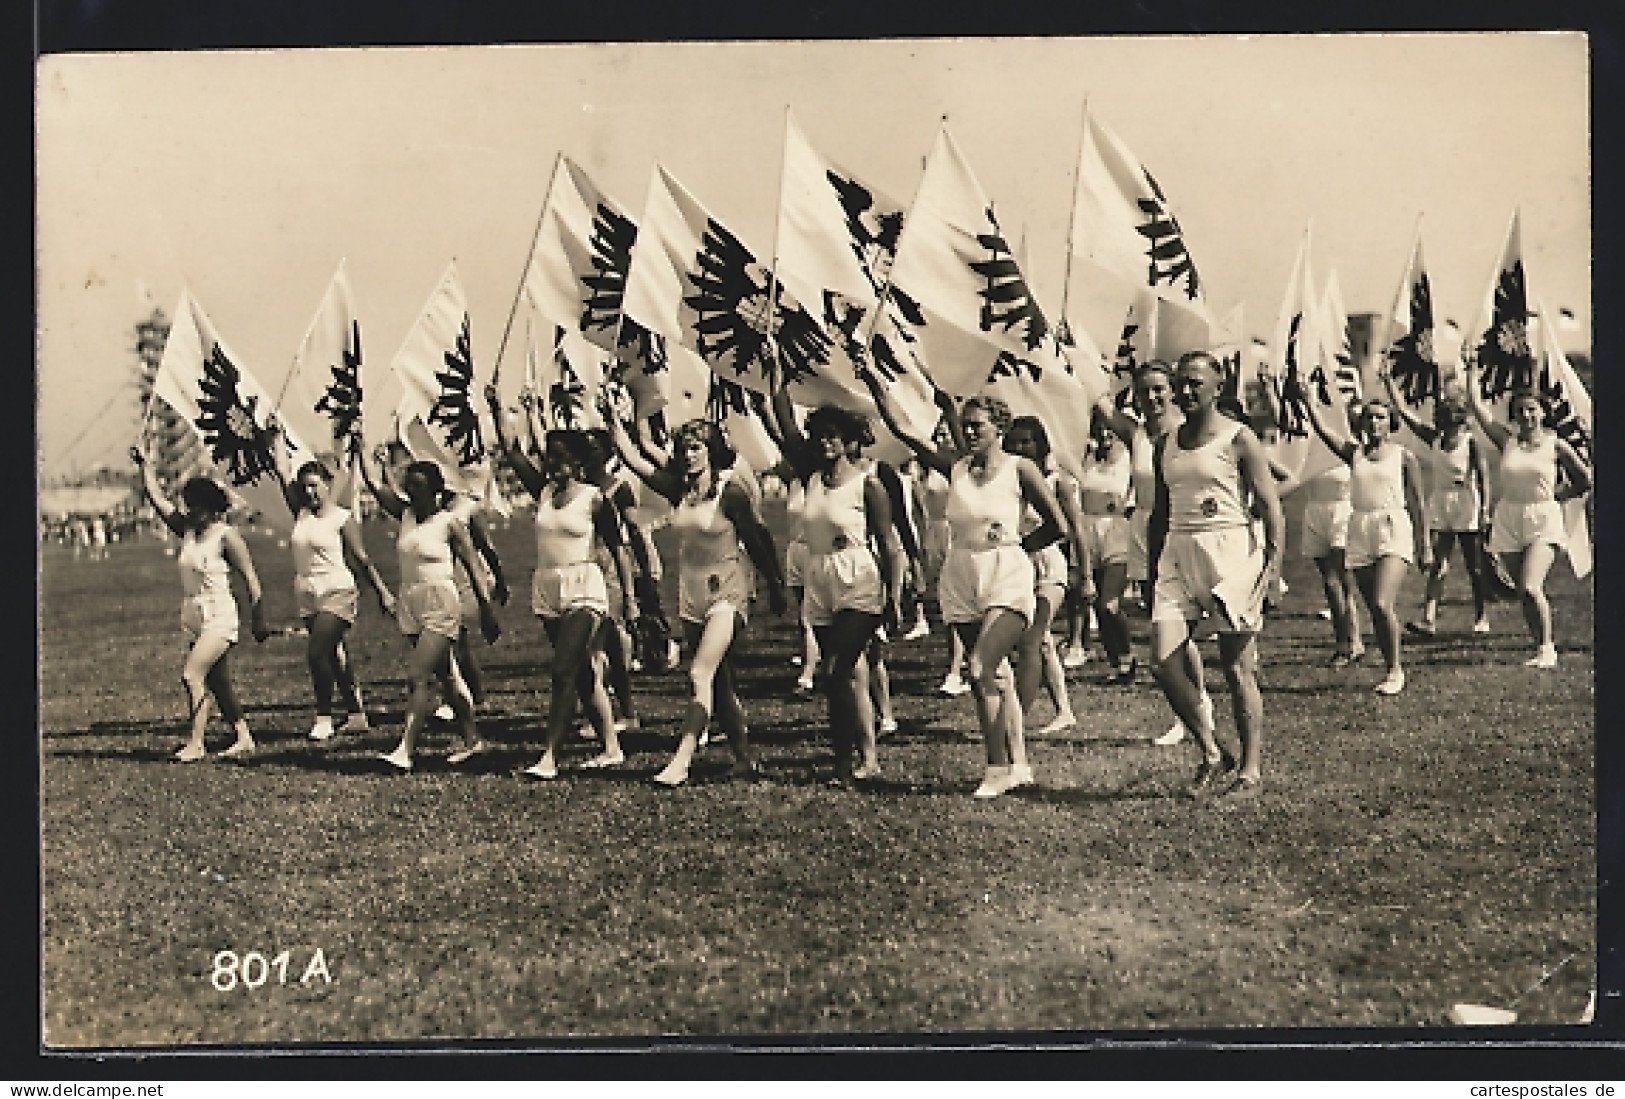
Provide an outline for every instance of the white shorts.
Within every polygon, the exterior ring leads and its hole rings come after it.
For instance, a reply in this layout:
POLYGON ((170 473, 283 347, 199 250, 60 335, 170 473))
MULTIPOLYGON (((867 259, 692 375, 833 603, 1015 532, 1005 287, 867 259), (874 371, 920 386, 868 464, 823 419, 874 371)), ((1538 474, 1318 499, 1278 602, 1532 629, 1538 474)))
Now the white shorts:
POLYGON ((1503 501, 1496 506, 1488 548, 1491 552, 1500 553, 1519 552, 1536 543, 1546 543, 1558 546, 1566 545, 1566 531, 1561 504, 1554 500, 1528 504, 1509 501, 1503 501))
POLYGON ((192 639, 196 640, 206 633, 222 637, 229 642, 236 643, 239 639, 239 618, 237 606, 232 596, 195 596, 183 600, 181 612, 181 623, 183 628, 192 639))
POLYGON ((1409 563, 1414 560, 1414 531, 1408 512, 1400 508, 1380 511, 1355 511, 1350 518, 1345 561, 1348 568, 1353 569, 1371 566, 1385 556, 1396 556, 1409 563))
POLYGON ((1325 557, 1335 550, 1346 549, 1349 537, 1349 523, 1353 508, 1350 500, 1311 500, 1304 506, 1300 557, 1316 560, 1325 557))
POLYGON ((938 599, 944 621, 948 623, 981 622, 992 607, 1014 610, 1030 623, 1035 610, 1034 566, 1027 553, 1014 543, 974 551, 958 548, 951 550, 944 564, 938 583, 938 599))
POLYGON ((543 619, 559 618, 569 610, 585 608, 607 616, 609 607, 606 583, 601 566, 594 562, 581 562, 559 566, 539 566, 533 575, 532 592, 532 611, 543 619))
POLYGON ((1264 562, 1262 547, 1249 526, 1238 526, 1209 531, 1169 531, 1163 546, 1153 598, 1152 621, 1196 621, 1209 614, 1221 622, 1220 632, 1255 633, 1262 625, 1264 592, 1256 591, 1264 562))
POLYGON ((879 615, 885 608, 884 586, 876 556, 867 546, 850 546, 844 549, 821 555, 809 554, 806 561, 803 618, 812 627, 830 625, 838 612, 849 610, 879 615))
POLYGON ((738 558, 732 558, 710 565, 696 566, 684 565, 679 568, 679 619, 701 625, 711 614, 726 610, 737 613, 741 619, 747 619, 753 584, 752 570, 738 558))
POLYGON ((1462 485, 1434 491, 1427 501, 1430 529, 1434 531, 1453 532, 1475 532, 1480 530, 1481 503, 1478 492, 1473 485, 1462 485))
POLYGON ((807 543, 800 539, 787 543, 785 555, 785 586, 789 588, 805 587, 805 572, 809 554, 807 543))
POLYGON ((1145 581, 1149 576, 1149 540, 1148 536, 1150 512, 1149 507, 1137 507, 1133 513, 1127 517, 1129 528, 1129 542, 1127 558, 1127 575, 1130 580, 1145 581))
POLYGON ((297 610, 300 618, 309 619, 320 613, 329 613, 350 624, 355 622, 358 611, 358 592, 353 577, 347 572, 341 575, 305 577, 296 576, 294 582, 297 610))
MULTIPOLYGON (((1084 515, 1082 519, 1082 536, 1090 567, 1094 569, 1113 564, 1125 564, 1131 561, 1134 550, 1134 519, 1116 515, 1084 515)), ((1143 563, 1144 544, 1140 548, 1143 563)), ((1142 579, 1145 574, 1142 562, 1142 579)))
POLYGON ((1064 589, 1068 581, 1068 558, 1060 544, 1052 544, 1030 555, 1035 571, 1034 590, 1058 587, 1064 589))
POLYGON ((459 636, 462 626, 462 611, 456 585, 450 579, 434 579, 415 584, 403 590, 397 602, 397 623, 403 634, 414 637, 425 631, 439 634, 454 640, 459 636))

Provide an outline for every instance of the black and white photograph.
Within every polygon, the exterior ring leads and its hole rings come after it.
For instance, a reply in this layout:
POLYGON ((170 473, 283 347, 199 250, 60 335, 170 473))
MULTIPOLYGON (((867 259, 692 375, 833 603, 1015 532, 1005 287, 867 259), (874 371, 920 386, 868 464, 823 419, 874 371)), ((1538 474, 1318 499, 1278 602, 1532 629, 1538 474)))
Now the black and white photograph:
POLYGON ((47 1053, 669 1044, 1216 1039, 1260 1031, 1490 1043, 1529 1033, 1582 1042, 1618 1011, 1599 970, 1590 37, 1573 30, 1172 36, 865 38, 57 52, 35 60, 40 1037, 47 1053))

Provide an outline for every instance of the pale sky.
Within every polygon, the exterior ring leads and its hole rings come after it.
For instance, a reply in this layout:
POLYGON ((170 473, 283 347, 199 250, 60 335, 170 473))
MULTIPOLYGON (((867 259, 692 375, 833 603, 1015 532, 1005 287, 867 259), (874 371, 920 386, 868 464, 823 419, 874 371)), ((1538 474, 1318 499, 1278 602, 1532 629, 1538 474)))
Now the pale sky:
MULTIPOLYGON (((1392 303, 1419 214, 1438 316, 1469 325, 1488 284, 1512 210, 1519 208, 1530 291, 1580 320, 1565 345, 1590 349, 1590 185, 1587 44, 1581 33, 1480 34, 633 44, 62 55, 38 62, 39 417, 42 476, 121 459, 137 430, 132 326, 145 315, 140 286, 169 314, 187 282, 244 365, 275 390, 341 258, 348 262, 369 367, 387 365, 450 258, 467 286, 477 372, 490 375, 557 152, 567 153, 636 218, 656 159, 765 261, 772 255, 785 107, 824 156, 907 202, 943 115, 1012 238, 1026 237, 1029 281, 1052 319, 1059 313, 1073 178, 1084 104, 1124 139, 1157 178, 1181 223, 1216 316, 1244 302, 1249 332, 1268 337, 1304 226, 1312 221, 1315 282, 1335 269, 1350 311, 1385 311, 1392 303)), ((512 336, 503 371, 521 362, 512 336)))

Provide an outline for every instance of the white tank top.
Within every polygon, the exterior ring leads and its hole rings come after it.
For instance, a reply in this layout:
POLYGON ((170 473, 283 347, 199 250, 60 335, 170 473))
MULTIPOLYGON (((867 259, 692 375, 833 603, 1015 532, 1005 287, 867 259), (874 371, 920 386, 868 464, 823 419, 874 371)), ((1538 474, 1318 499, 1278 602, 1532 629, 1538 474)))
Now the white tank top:
POLYGON ((1130 477, 1137 508, 1149 512, 1155 499, 1155 474, 1154 459, 1155 443, 1143 425, 1138 425, 1129 442, 1130 468, 1130 477))
POLYGON ((1508 502, 1522 504, 1540 503, 1554 500, 1558 469, 1555 434, 1547 433, 1530 447, 1520 443, 1515 436, 1509 440, 1502 452, 1500 467, 1501 499, 1508 502))
POLYGON ((1472 449, 1471 436, 1467 431, 1462 431, 1454 448, 1447 449, 1442 446, 1440 440, 1436 440, 1431 450, 1431 487, 1433 491, 1440 492, 1469 485, 1472 474, 1472 449))
POLYGON ((190 529, 185 532, 176 560, 180 571, 184 593, 187 598, 231 598, 230 567, 224 556, 222 541, 227 528, 224 522, 214 524, 200 536, 190 529))
POLYGON ((432 580, 452 581, 454 576, 454 556, 450 541, 450 526, 457 518, 449 511, 441 509, 420 524, 411 508, 407 507, 403 513, 396 545, 399 559, 400 582, 403 589, 432 580))
POLYGON ((1345 501, 1351 499, 1351 469, 1347 463, 1340 462, 1305 483, 1308 500, 1321 503, 1345 501))
POLYGON ((556 495, 550 485, 537 501, 534 527, 537 550, 537 567, 554 567, 587 562, 593 560, 594 517, 601 495, 595 486, 575 484, 562 506, 556 505, 556 495))
MULTIPOLYGON (((1127 497, 1135 480, 1131 448, 1114 446, 1110 457, 1103 461, 1091 457, 1082 468, 1083 477, 1079 484, 1082 495, 1083 509, 1086 514, 1122 514, 1126 508, 1127 497), (1114 506, 1101 508, 1103 502, 1114 506)), ((1148 491, 1147 501, 1154 489, 1154 484, 1148 491)))
POLYGON ((1398 444, 1388 442, 1375 458, 1368 457, 1363 448, 1356 448, 1351 464, 1351 500, 1354 511, 1375 512, 1403 510, 1405 506, 1403 475, 1404 448, 1398 444))
POLYGON ((341 507, 334 507, 326 517, 303 510, 295 521, 289 538, 296 577, 309 580, 348 577, 350 573, 343 554, 342 530, 352 513, 341 507))
POLYGON ((1164 438, 1162 453, 1162 472, 1169 496, 1169 527, 1171 531, 1194 532, 1216 530, 1249 525, 1251 517, 1233 444, 1242 425, 1228 420, 1211 441, 1190 451, 1179 445, 1178 430, 1172 430, 1164 438))
POLYGON ((953 465, 945 516, 951 525, 953 547, 973 551, 1017 542, 1024 504, 1018 473, 1019 459, 1014 456, 1006 456, 997 470, 985 484, 978 484, 969 470, 969 458, 962 458, 953 465))
POLYGON ((674 509, 668 525, 680 535, 679 561, 682 566, 704 567, 739 558, 738 533, 734 525, 721 510, 720 505, 724 490, 733 479, 732 468, 718 472, 715 493, 708 498, 695 501, 686 496, 674 509))
POLYGON ((927 518, 936 521, 945 520, 948 497, 951 489, 948 481, 935 469, 927 469, 921 487, 921 492, 927 518))
POLYGON ((831 487, 826 485, 822 474, 815 474, 806 485, 803 533, 809 552, 815 555, 823 555, 853 546, 867 546, 868 540, 864 487, 869 475, 861 472, 850 477, 845 483, 831 487))

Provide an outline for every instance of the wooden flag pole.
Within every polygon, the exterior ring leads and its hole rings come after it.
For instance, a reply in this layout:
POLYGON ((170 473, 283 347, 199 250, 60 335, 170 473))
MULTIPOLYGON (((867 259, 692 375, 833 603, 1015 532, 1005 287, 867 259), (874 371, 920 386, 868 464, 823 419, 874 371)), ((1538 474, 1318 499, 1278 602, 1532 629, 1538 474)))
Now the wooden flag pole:
POLYGON ((540 229, 547 213, 553 184, 564 156, 560 149, 556 156, 542 206, 530 242, 514 298, 507 317, 493 370, 492 384, 497 384, 500 377, 500 369, 513 322, 522 296, 538 241, 540 229))
POLYGON ((1074 164, 1074 183, 1071 208, 1068 212, 1068 232, 1063 273, 1063 294, 1060 313, 1060 324, 1067 325, 1067 308, 1069 297, 1071 266, 1070 261, 1075 241, 1077 198, 1081 182, 1082 155, 1088 132, 1088 98, 1086 93, 1084 100, 1082 126, 1080 130, 1079 152, 1074 164))

